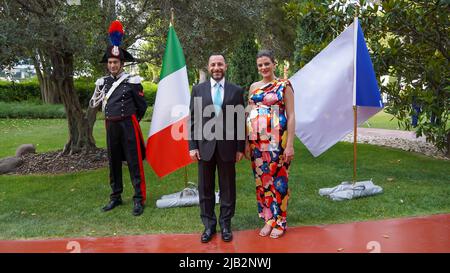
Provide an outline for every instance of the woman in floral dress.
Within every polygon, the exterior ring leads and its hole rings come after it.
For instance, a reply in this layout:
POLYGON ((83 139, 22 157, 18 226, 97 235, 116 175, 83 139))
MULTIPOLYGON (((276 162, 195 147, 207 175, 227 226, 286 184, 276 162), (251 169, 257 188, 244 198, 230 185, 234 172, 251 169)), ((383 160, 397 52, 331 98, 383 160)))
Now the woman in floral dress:
POLYGON ((265 224, 258 235, 278 238, 284 234, 286 227, 287 206, 289 197, 288 180, 288 174, 290 163, 294 156, 294 150, 293 146, 295 127, 294 100, 293 90, 289 81, 277 78, 274 73, 276 64, 273 54, 269 51, 263 50, 258 53, 256 60, 259 73, 262 77, 261 81, 252 84, 249 91, 249 112, 247 118, 247 134, 246 157, 252 160, 252 167, 256 183, 256 192, 259 217, 263 219, 265 224))

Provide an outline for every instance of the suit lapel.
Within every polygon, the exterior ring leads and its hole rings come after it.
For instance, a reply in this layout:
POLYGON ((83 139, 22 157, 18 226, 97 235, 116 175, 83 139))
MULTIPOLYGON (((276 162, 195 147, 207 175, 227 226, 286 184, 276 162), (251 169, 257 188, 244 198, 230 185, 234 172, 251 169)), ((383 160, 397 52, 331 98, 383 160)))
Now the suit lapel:
POLYGON ((222 106, 222 109, 225 110, 225 106, 229 103, 232 97, 232 93, 233 91, 230 87, 226 80, 225 79, 224 90, 224 98, 222 106))
POLYGON ((209 105, 213 104, 213 102, 211 94, 211 89, 210 82, 208 79, 208 81, 204 83, 202 90, 203 94, 203 99, 205 99, 205 105, 209 105))

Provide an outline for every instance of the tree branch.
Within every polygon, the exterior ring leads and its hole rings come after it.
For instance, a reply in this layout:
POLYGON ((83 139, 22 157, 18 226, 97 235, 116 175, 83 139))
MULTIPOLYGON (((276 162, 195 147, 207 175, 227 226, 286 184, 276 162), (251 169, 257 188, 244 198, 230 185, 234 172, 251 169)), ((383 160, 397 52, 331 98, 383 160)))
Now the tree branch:
POLYGON ((33 13, 37 15, 42 17, 45 16, 44 12, 36 9, 36 7, 32 7, 30 1, 16 0, 19 5, 27 11, 31 13, 33 13))

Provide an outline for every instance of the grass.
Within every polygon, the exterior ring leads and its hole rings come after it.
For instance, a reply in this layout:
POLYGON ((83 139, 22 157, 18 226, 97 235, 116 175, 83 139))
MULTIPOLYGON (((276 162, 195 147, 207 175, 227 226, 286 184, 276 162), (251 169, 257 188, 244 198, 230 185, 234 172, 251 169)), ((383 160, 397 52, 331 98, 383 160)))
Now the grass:
MULTIPOLYGON (((154 204, 161 195, 175 192, 184 188, 183 169, 173 173, 160 181, 145 162, 148 198, 146 210, 141 217, 132 217, 132 189, 128 171, 124 169, 124 205, 108 213, 100 213, 100 208, 107 202, 110 191, 108 183, 108 169, 62 175, 0 176, 0 239, 17 239, 117 235, 163 233, 183 233, 200 232, 202 228, 198 206, 181 208, 159 209, 154 204)), ((384 193, 376 196, 344 202, 335 202, 318 195, 319 188, 333 186, 352 177, 352 144, 340 142, 319 158, 313 158, 297 139, 295 144, 296 158, 291 169, 289 182, 291 193, 288 211, 288 226, 315 225, 444 213, 450 213, 450 162, 426 157, 422 155, 393 149, 361 144, 358 149, 358 172, 359 180, 372 178, 375 183, 383 187, 384 193)), ((67 135, 65 120, 0 120, 0 154, 5 155, 12 140, 17 143, 40 142, 39 151, 58 149, 64 144, 67 135)), ((262 222, 257 218, 255 188, 249 161, 242 161, 237 166, 237 201, 236 214, 233 220, 233 228, 237 230, 252 229, 262 226, 262 222)), ((104 130, 102 121, 95 126, 95 134, 99 147, 104 147, 104 130)), ((190 181, 197 182, 197 166, 193 164, 187 168, 190 181)), ((149 123, 143 122, 142 127, 144 134, 148 133, 149 123)))
MULTIPOLYGON (((22 144, 31 143, 36 145, 37 152, 44 152, 62 149, 68 139, 67 121, 59 119, 0 119, 0 158, 8 156, 13 156, 18 146, 22 144)), ((104 125, 104 121, 97 121, 94 127, 94 135, 98 147, 106 147, 106 141, 104 125)), ((143 133, 148 130, 149 123, 144 122, 142 125, 143 133)))
MULTIPOLYGON (((14 156, 17 147, 23 144, 31 143, 35 145, 38 153, 62 149, 68 139, 67 121, 59 119, 0 119, 0 158, 11 156, 14 156)), ((106 147, 106 138, 104 124, 104 120, 100 120, 99 118, 102 118, 99 113, 97 121, 94 126, 94 139, 95 137, 97 147, 106 147)), ((141 128, 145 138, 149 129, 150 123, 143 121, 141 124, 141 128)), ((148 120, 150 118, 146 113, 144 120, 148 120)), ((151 112, 151 106, 147 110, 151 112)))
POLYGON ((398 121, 394 116, 383 111, 381 111, 375 115, 361 125, 361 127, 368 128, 378 128, 382 129, 399 130, 405 130, 404 128, 400 128, 398 124, 398 121))
MULTIPOLYGON (((394 117, 394 116, 383 111, 381 111, 375 115, 361 125, 361 127, 368 128, 390 129, 391 130, 407 130, 402 126, 401 128, 399 125, 398 119, 394 117)), ((447 123, 447 127, 450 127, 450 120, 448 120, 447 123)), ((414 131, 415 129, 411 127, 408 131, 414 131)))
MULTIPOLYGON (((44 152, 58 149, 62 149, 68 138, 67 124, 65 120, 51 119, 0 119, 0 141, 0 158, 14 155, 18 146, 25 143, 32 143, 36 145, 38 152, 44 152)), ((396 123, 394 120, 390 121, 391 115, 382 112, 369 119, 370 128, 379 128, 394 129, 391 123, 396 123)), ((106 147, 105 139, 104 122, 99 120, 95 123, 94 132, 94 136, 97 142, 97 146, 102 147, 106 147)), ((149 128, 149 122, 141 122, 143 134, 146 135, 149 128)), ((144 121, 150 120, 151 107, 149 107, 144 121)), ((101 118, 100 113, 97 118, 101 118)), ((364 123, 365 127, 368 125, 364 123)))

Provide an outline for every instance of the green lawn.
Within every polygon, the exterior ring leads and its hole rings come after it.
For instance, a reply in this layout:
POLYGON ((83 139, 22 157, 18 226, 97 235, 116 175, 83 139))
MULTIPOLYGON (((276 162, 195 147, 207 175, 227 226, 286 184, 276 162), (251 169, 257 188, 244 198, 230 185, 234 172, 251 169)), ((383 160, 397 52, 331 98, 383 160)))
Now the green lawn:
MULTIPOLYGON (((146 163, 145 169, 146 173, 148 198, 146 210, 141 217, 132 217, 132 189, 127 170, 124 170, 124 205, 108 213, 101 213, 100 208, 109 200, 108 169, 62 175, 0 176, 0 239, 39 238, 88 236, 108 236, 133 234, 202 232, 198 206, 181 208, 157 209, 154 203, 162 195, 183 189, 183 170, 177 171, 160 181, 146 163)), ((384 188, 384 193, 377 196, 344 202, 334 202, 318 195, 319 188, 333 186, 352 177, 352 143, 339 143, 318 158, 313 158, 298 139, 295 144, 296 157, 290 172, 291 197, 288 212, 288 226, 328 224, 364 220, 446 213, 450 213, 450 162, 398 150, 362 144, 358 146, 359 179, 371 179, 384 188)), ((67 136, 65 120, 0 120, 0 157, 13 154, 17 145, 23 143, 39 143, 38 152, 62 148, 67 136)), ((233 220, 233 228, 237 230, 259 228, 263 223, 257 218, 255 188, 249 161, 243 161, 237 165, 237 203, 236 214, 233 220)), ((105 146, 103 121, 99 121, 94 128, 98 146, 105 146)), ((188 167, 188 174, 191 181, 197 182, 197 168, 194 163, 188 167)), ((142 123, 144 135, 148 132, 149 123, 142 123)))
POLYGON ((400 128, 398 124, 398 120, 392 115, 384 112, 385 111, 381 111, 372 117, 366 122, 361 125, 361 127, 370 128, 390 129, 391 130, 405 130, 404 128, 400 128))
MULTIPOLYGON (((405 130, 405 128, 403 127, 399 127, 398 118, 397 120, 394 116, 383 111, 381 111, 375 115, 361 125, 361 127, 370 128, 390 129, 391 130, 405 130)), ((447 123, 447 127, 450 127, 450 120, 448 120, 447 123)), ((410 131, 414 131, 414 128, 410 128, 410 131)))
MULTIPOLYGON (((22 144, 27 143, 32 143, 36 145, 38 152, 44 152, 58 149, 62 149, 68 137, 68 132, 66 120, 52 119, 0 119, 0 158, 14 155, 17 147, 22 144)), ((391 120, 392 115, 381 112, 369 119, 368 123, 364 123, 362 127, 368 127, 368 125, 372 128, 398 129, 396 119, 391 120)), ((97 142, 97 146, 101 147, 105 147, 105 143, 104 124, 103 120, 98 120, 95 125, 94 132, 94 136, 97 142)), ((149 126, 149 122, 142 122, 141 125, 144 136, 148 133, 149 126)))
MULTIPOLYGON (((0 119, 0 158, 14 155, 16 150, 19 145, 27 143, 32 143, 36 145, 37 152, 45 152, 60 149, 62 149, 68 138, 68 129, 66 120, 58 119, 0 119)), ((104 120, 99 120, 95 123, 94 132, 97 147, 106 147, 106 141, 104 124, 104 120)), ((141 125, 144 136, 148 133, 149 122, 142 122, 141 125)))

